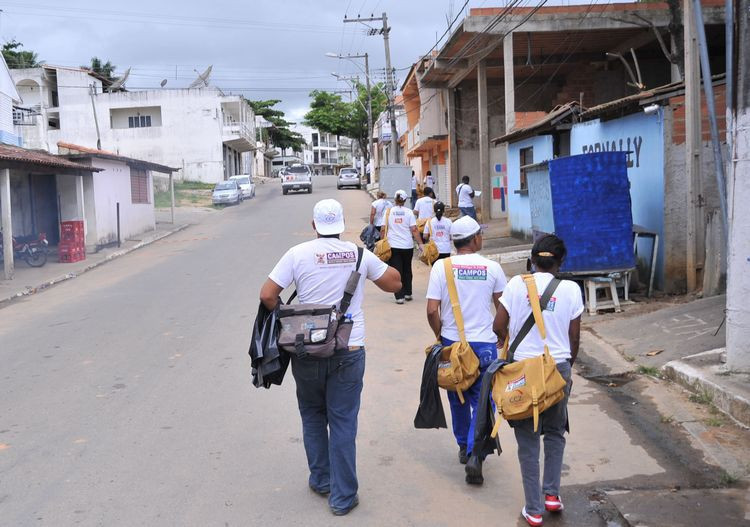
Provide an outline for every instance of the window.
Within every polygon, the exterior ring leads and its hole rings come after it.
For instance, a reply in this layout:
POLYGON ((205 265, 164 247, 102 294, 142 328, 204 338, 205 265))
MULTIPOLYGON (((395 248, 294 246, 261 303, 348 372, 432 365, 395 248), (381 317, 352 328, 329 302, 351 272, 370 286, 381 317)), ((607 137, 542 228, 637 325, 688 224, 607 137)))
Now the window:
POLYGON ((151 121, 151 115, 138 115, 134 116, 128 116, 128 128, 150 127, 152 126, 151 121))
POLYGON ((533 147, 528 147, 526 148, 522 148, 519 153, 520 157, 520 185, 519 190, 523 192, 528 192, 527 176, 527 172, 525 167, 534 163, 533 158, 533 147))
POLYGON ((314 147, 317 147, 318 145, 319 140, 318 139, 318 135, 317 133, 313 133, 312 136, 312 143, 314 147))
POLYGON ((149 204, 149 179, 147 171, 139 169, 131 168, 131 173, 130 177, 131 181, 131 202, 134 204, 149 204))

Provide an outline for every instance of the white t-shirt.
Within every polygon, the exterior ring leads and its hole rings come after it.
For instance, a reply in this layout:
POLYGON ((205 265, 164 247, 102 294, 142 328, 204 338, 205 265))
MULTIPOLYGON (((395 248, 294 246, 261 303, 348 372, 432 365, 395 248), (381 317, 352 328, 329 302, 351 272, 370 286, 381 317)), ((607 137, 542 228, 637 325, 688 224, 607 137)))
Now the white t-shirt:
MULTIPOLYGON (((581 290, 575 282, 563 279, 555 291, 542 315, 544 320, 549 351, 558 364, 571 358, 570 342, 568 333, 570 322, 580 316, 584 309, 581 290)), ((512 278, 508 284, 501 299, 502 304, 510 315, 509 331, 511 344, 531 312, 527 289, 523 277, 519 275, 512 278)), ((544 348, 538 328, 535 324, 514 352, 514 360, 520 360, 540 355, 544 348)), ((540 299, 547 286, 553 278, 552 274, 539 272, 533 274, 540 299)))
POLYGON ((411 188, 412 190, 416 190, 417 188, 417 179, 415 175, 412 175, 411 182, 411 188))
POLYGON ((434 177, 431 175, 427 175, 425 178, 425 185, 429 187, 434 188, 434 182, 435 184, 434 177))
POLYGON ((399 249, 410 249, 414 247, 414 240, 411 231, 411 227, 416 227, 416 220, 412 210, 402 206, 394 205, 390 210, 388 217, 388 227, 387 238, 391 247, 399 249))
POLYGON ((386 210, 392 206, 391 202, 383 198, 373 201, 372 206, 375 210, 374 225, 377 227, 381 227, 383 224, 386 210))
POLYGON ((472 187, 470 185, 462 183, 457 186, 456 191, 458 198, 458 207, 473 207, 473 201, 471 195, 473 191, 472 187))
MULTIPOLYGON (((500 265, 477 254, 454 255, 451 259, 458 297, 463 317, 467 342, 497 343, 497 338, 492 329, 494 319, 493 294, 503 292, 506 285, 506 277, 500 265)), ((427 299, 441 300, 440 312, 442 325, 441 336, 453 341, 459 341, 459 336, 450 300, 443 261, 439 261, 432 266, 427 292, 427 299)))
MULTIPOLYGON (((356 267, 357 247, 354 243, 332 238, 320 238, 294 246, 288 250, 270 273, 269 278, 281 287, 286 288, 294 282, 297 288, 299 302, 332 305, 340 303, 351 272, 356 267)), ((362 304, 365 279, 379 280, 389 267, 372 253, 365 248, 359 270, 361 278, 348 310, 352 317, 354 323, 349 343, 352 346, 365 346, 365 325, 362 304)))
POLYGON ((443 254, 447 254, 451 253, 451 229, 452 221, 444 215, 439 221, 435 216, 424 226, 424 234, 430 234, 430 227, 431 229, 431 235, 430 239, 434 240, 440 253, 443 254))
POLYGON ((432 197, 424 196, 420 198, 415 202, 414 211, 417 215, 417 219, 426 219, 430 218, 434 216, 434 205, 435 201, 432 197))

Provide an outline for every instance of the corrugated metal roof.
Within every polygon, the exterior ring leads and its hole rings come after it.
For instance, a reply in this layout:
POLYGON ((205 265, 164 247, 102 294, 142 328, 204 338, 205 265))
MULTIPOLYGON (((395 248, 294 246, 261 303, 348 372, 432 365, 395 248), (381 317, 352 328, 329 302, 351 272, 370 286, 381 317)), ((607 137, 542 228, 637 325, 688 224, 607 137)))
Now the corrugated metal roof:
POLYGON ((20 163, 28 164, 40 168, 57 168, 69 170, 79 170, 89 172, 98 172, 100 169, 95 168, 74 162, 62 157, 50 154, 46 152, 27 149, 9 145, 0 144, 0 168, 3 168, 3 162, 20 163))
POLYGON ((535 123, 527 127, 515 130, 502 136, 490 140, 494 144, 513 142, 536 134, 544 130, 552 129, 561 120, 571 115, 580 113, 580 106, 578 102, 573 101, 559 106, 535 123))

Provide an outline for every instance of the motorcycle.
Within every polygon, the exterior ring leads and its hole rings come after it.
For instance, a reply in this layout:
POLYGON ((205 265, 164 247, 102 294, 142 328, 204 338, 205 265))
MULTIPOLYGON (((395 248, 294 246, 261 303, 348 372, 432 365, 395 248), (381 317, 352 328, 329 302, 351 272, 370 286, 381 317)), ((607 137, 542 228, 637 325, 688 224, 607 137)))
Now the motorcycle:
MULTIPOLYGON (((13 250, 14 260, 22 259, 31 267, 40 267, 46 264, 48 257, 48 243, 45 232, 37 235, 13 237, 13 250)), ((3 261, 3 241, 0 235, 0 261, 3 261)))

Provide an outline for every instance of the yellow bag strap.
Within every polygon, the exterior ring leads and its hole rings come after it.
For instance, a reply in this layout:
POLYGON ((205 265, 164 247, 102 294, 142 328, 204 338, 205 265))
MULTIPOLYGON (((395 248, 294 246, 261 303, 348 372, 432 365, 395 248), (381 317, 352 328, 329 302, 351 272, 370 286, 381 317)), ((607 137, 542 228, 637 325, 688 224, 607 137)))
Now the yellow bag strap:
POLYGON ((384 226, 385 226, 384 234, 383 238, 386 239, 387 237, 389 225, 389 217, 391 208, 387 208, 386 213, 384 226))
POLYGON ((430 237, 431 240, 432 238, 432 218, 430 218, 427 220, 428 230, 428 234, 430 237))
POLYGON ((523 276, 523 279, 526 285, 529 299, 536 325, 538 327, 542 340, 546 340, 546 332, 540 304, 538 292, 535 280, 533 275, 528 274, 523 276))
POLYGON ((454 276, 452 268, 452 263, 451 258, 446 258, 444 261, 445 272, 449 295, 455 319, 461 342, 466 343, 467 342, 464 330, 464 322, 461 310, 454 276))

